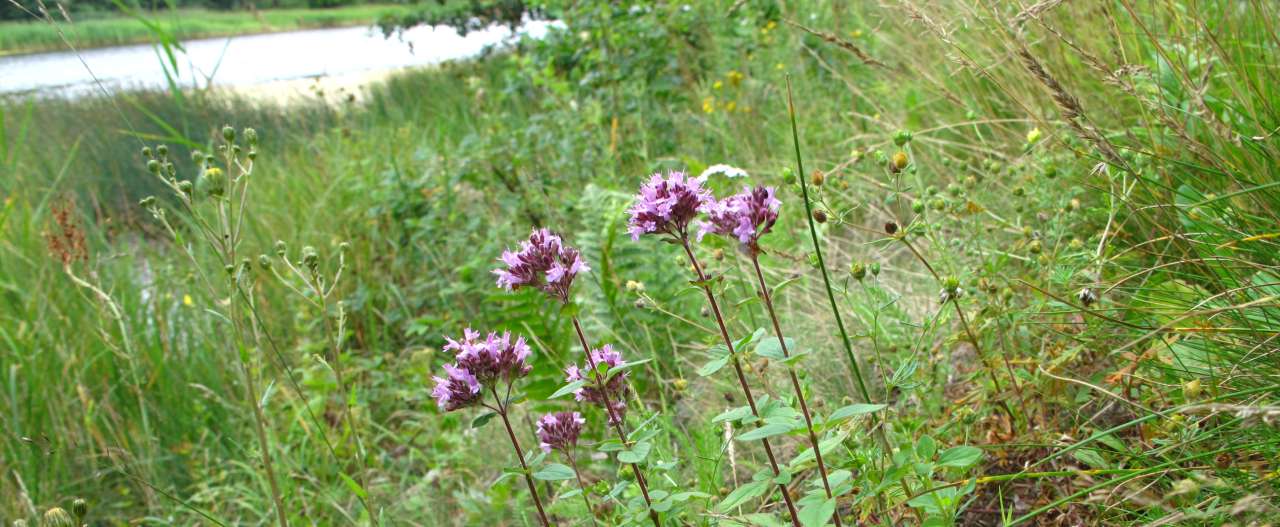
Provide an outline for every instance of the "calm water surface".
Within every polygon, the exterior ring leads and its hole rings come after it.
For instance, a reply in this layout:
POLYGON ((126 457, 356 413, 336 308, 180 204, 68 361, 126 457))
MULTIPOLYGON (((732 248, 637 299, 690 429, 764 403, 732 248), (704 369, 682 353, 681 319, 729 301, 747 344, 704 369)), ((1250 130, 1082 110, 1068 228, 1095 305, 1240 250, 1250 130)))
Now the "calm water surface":
MULTIPOLYGON (((183 42, 186 53, 177 55, 179 85, 190 87, 218 86, 243 86, 291 79, 342 75, 431 64, 476 55, 486 46, 499 44, 513 35, 506 27, 496 27, 459 36, 454 30, 444 27, 419 26, 387 39, 375 28, 336 28, 197 40, 183 42)), ((149 44, 85 50, 80 53, 60 52, 0 57, 0 94, 33 93, 42 96, 80 96, 96 92, 135 89, 164 89, 167 85, 157 48, 149 44), (94 76, 102 83, 102 89, 95 84, 94 76)), ((537 38, 546 33, 547 22, 528 22, 517 32, 537 38)))

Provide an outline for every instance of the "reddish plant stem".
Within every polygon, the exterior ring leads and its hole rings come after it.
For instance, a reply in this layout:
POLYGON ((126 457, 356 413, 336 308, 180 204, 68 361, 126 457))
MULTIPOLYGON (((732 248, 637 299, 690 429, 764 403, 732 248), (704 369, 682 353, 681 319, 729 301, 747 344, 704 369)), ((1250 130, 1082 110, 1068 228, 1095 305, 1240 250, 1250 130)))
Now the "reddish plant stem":
MULTIPOLYGON (((571 319, 577 336, 587 358, 587 363, 596 381, 599 390, 602 396, 609 423, 610 423, 619 437, 620 441, 629 448, 630 444, 628 437, 623 425, 622 415, 616 415, 611 403, 606 385, 606 380, 601 375, 591 354, 591 348, 576 316, 571 319)), ((652 504, 646 480, 638 464, 630 463, 631 467, 646 504, 649 508, 649 516, 655 527, 661 527, 659 516, 652 508, 652 504)))
MULTIPOLYGON (((753 415, 757 418, 757 426, 760 426, 760 415, 750 388, 742 369, 740 361, 736 354, 720 309, 702 268, 695 256, 689 244, 687 236, 681 236, 680 241, 697 275, 698 279, 712 309, 724 343, 728 349, 740 386, 743 391, 753 415)), ((793 500, 786 484, 779 484, 783 499, 790 513, 791 522, 794 527, 801 527, 793 500)), ((761 439, 775 477, 780 474, 780 469, 768 438, 761 439)))
POLYGON ((521 466, 525 479, 534 501, 542 523, 544 527, 552 526, 547 517, 542 504, 534 481, 525 462, 524 453, 518 442, 508 418, 507 411, 507 407, 499 397, 495 388, 490 388, 493 394, 497 405, 496 411, 502 419, 509 437, 521 466))
POLYGON ((587 488, 584 482, 575 459, 573 455, 566 450, 564 453, 569 462, 581 490, 584 503, 586 506, 588 515, 590 515, 593 525, 598 525, 598 521, 595 516, 595 513, 587 493, 587 488))
MULTIPOLYGON (((828 480, 828 473, 820 449, 819 442, 814 429, 810 412, 793 364, 786 364, 787 369, 794 392, 799 402, 806 425, 809 440, 815 454, 815 458, 827 498, 834 499, 831 487, 828 480)), ((790 357, 782 330, 772 302, 771 296, 760 266, 757 252, 752 250, 751 258, 760 288, 761 293, 767 309, 780 347, 784 358, 790 357)), ((842 527, 838 508, 833 514, 833 520, 836 527, 842 527)))

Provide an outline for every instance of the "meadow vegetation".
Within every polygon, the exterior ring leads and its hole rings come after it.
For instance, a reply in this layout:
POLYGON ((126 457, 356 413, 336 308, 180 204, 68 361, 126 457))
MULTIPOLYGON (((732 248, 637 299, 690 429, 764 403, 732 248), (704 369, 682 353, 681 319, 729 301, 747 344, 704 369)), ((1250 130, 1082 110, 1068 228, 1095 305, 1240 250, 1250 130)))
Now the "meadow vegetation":
POLYGON ((398 74, 355 102, 310 101, 281 106, 213 92, 121 94, 110 98, 5 100, 0 109, 0 521, 74 520, 90 524, 661 525, 1270 525, 1280 514, 1280 249, 1280 31, 1280 6, 1266 2, 1097 0, 1024 4, 949 0, 881 2, 720 0, 688 3, 551 2, 544 13, 563 22, 542 40, 525 40, 467 61, 398 74), (726 200, 746 186, 774 188, 757 199, 749 236, 726 226, 699 237, 697 221, 740 220, 726 200), (692 211, 656 205, 676 190, 720 203, 692 211), (451 404, 433 377, 454 381, 451 404))

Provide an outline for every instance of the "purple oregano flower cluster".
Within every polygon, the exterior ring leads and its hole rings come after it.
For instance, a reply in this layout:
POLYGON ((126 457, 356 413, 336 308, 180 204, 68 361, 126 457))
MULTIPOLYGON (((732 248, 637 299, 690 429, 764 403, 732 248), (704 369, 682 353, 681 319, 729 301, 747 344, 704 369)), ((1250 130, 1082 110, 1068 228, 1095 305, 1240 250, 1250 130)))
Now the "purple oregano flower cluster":
POLYGON ((781 203, 775 196, 775 190, 771 187, 744 187, 742 192, 721 200, 710 199, 703 207, 708 220, 700 223, 699 238, 709 233, 737 239, 746 250, 759 252, 758 239, 769 232, 777 220, 781 203))
POLYGON ((568 455, 577 442, 581 430, 586 421, 578 412, 555 412, 543 416, 537 423, 537 432, 540 442, 540 446, 544 452, 550 453, 552 449, 560 450, 568 455))
POLYGON ((514 290, 526 287, 536 287, 562 302, 568 302, 570 288, 576 275, 590 270, 581 258, 578 250, 564 244, 559 236, 547 229, 533 229, 528 241, 521 241, 519 251, 504 251, 500 259, 507 268, 492 271, 498 276, 497 283, 508 290, 514 290))
POLYGON ((707 220, 699 222, 698 239, 709 233, 737 239, 747 251, 759 251, 758 242, 760 237, 769 232, 777 220, 781 203, 775 196, 773 187, 745 187, 742 192, 718 201, 704 185, 704 179, 687 177, 683 172, 671 171, 665 177, 655 172, 641 188, 630 211, 629 230, 634 240, 645 234, 667 234, 678 240, 688 241, 688 226, 701 213, 707 214, 707 220))
POLYGON ((685 173, 678 171, 669 171, 666 177, 656 173, 641 187, 635 203, 629 211, 630 217, 628 230, 634 241, 646 234, 667 234, 677 238, 687 238, 689 223, 696 217, 706 203, 712 199, 711 191, 703 186, 705 179, 701 177, 688 177, 685 173))
POLYGON ((448 412, 472 405, 480 401, 482 385, 499 380, 510 382, 527 375, 532 368, 526 361, 532 352, 522 336, 513 340, 509 331, 500 335, 492 332, 482 339, 479 332, 467 328, 462 340, 447 339, 446 351, 455 351, 455 364, 443 366, 447 377, 434 377, 436 384, 432 394, 441 410, 448 412))
POLYGON ((611 345, 606 344, 602 347, 591 351, 590 360, 581 368, 575 364, 569 365, 565 370, 567 382, 584 381, 585 385, 574 392, 575 400, 606 407, 606 400, 610 405, 606 408, 610 424, 619 423, 623 420, 627 406, 625 402, 628 392, 627 371, 622 371, 606 381, 602 390, 598 384, 590 365, 596 364, 601 376, 611 368, 624 364, 621 354, 613 349, 611 345))

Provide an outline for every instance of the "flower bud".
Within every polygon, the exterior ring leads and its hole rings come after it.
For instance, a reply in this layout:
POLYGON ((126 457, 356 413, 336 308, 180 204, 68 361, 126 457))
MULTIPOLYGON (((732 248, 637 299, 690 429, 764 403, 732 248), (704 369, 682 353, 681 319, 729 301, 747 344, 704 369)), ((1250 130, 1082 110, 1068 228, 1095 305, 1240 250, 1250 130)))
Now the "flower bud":
POLYGON ((925 195, 930 197, 938 194, 939 190, 937 186, 933 185, 930 185, 925 188, 925 195))
POLYGON ((53 507, 44 513, 41 523, 41 527, 76 527, 75 521, 69 513, 63 509, 58 507, 53 507))
POLYGON ((339 251, 342 253, 348 253, 351 248, 350 242, 341 242, 338 246, 339 251))
POLYGON ((645 287, 643 283, 638 281, 632 280, 628 280, 626 283, 626 288, 628 291, 637 292, 644 291, 645 287))
POLYGON ((943 281, 943 286, 948 289, 956 289, 960 287, 960 282, 958 278, 954 276, 946 276, 943 281))
POLYGON ((783 179, 786 183, 790 184, 795 182, 794 173, 791 168, 782 168, 781 174, 783 179))
POLYGON ((919 200, 914 200, 912 204, 912 211, 916 214, 922 214, 925 210, 925 205, 923 201, 919 200))
POLYGON ((145 209, 149 209, 155 206, 156 200, 155 196, 146 196, 139 201, 139 206, 145 209))
POLYGON ((185 195, 189 197, 193 194, 193 186, 192 181, 184 180, 177 183, 178 190, 185 195))
POLYGON ((255 146, 258 141, 257 131, 253 128, 246 128, 242 131, 246 142, 251 146, 255 146))
POLYGON ((1034 128, 1027 133, 1026 139, 1027 143, 1036 143, 1041 137, 1041 132, 1038 127, 1034 128))
POLYGON ((825 223, 827 220, 827 215, 822 209, 818 209, 813 211, 813 218, 816 222, 821 223, 825 223))
POLYGON ((270 270, 272 266, 272 262, 268 255, 264 254, 260 254, 258 258, 258 262, 261 269, 266 270, 270 270))
POLYGON ((881 269, 881 265, 877 262, 873 262, 870 266, 870 271, 873 276, 879 276, 881 269))
POLYGON ((226 180, 222 170, 217 167, 208 167, 197 182, 198 187, 202 193, 215 198, 221 197, 225 193, 226 187, 226 180))
POLYGON ((197 150, 193 150, 190 157, 192 162, 198 165, 202 163, 205 159, 204 155, 201 151, 197 150))
POLYGON ((956 183, 952 183, 948 185, 947 190, 950 195, 954 197, 960 197, 963 193, 963 188, 956 183))
POLYGON ((1028 245, 1028 251, 1032 254, 1039 254, 1043 251, 1042 243, 1038 240, 1032 240, 1028 245))
POLYGON ((1073 238, 1069 243, 1069 247, 1074 250, 1078 250, 1083 249, 1084 245, 1083 241, 1078 238, 1073 238))
POLYGON ((161 166, 160 162, 154 159, 149 159, 146 164, 146 167, 148 171, 154 174, 158 174, 160 172, 161 166))
POLYGON ((1057 177, 1058 171, 1056 166, 1051 165, 1046 167, 1044 173, 1045 178, 1049 179, 1053 179, 1057 177))
POLYGON ((1017 197, 1021 197, 1025 195, 1025 189, 1021 186, 1017 186, 1012 189, 1012 194, 1017 197))
POLYGON ((945 210, 946 206, 946 201, 941 198, 933 198, 929 203, 930 207, 934 210, 939 212, 945 210))
POLYGON ((688 386, 688 381, 683 378, 678 378, 672 381, 673 387, 676 391, 684 391, 688 386))
POLYGON ((157 154, 160 158, 167 158, 168 152, 168 147, 162 144, 157 146, 156 150, 157 154))
POLYGON ((970 175, 965 178, 963 183, 966 188, 974 188, 977 183, 977 179, 974 175, 970 175))
POLYGON ((287 249, 286 243, 282 240, 277 240, 274 245, 274 247, 276 254, 283 257, 286 253, 287 249))
POLYGON ((72 510, 76 517, 82 522, 87 515, 88 511, 88 503, 83 499, 77 498, 73 501, 72 510))
POLYGON ((315 248, 311 246, 304 246, 301 252, 302 254, 302 264, 306 267, 313 273, 317 271, 319 263, 318 260, 318 254, 315 248))
POLYGON ((141 148, 141 153, 143 157, 149 159, 153 158, 153 153, 150 147, 145 146, 141 148))
POLYGON ((1197 399, 1202 392, 1202 385, 1200 379, 1193 379, 1193 380, 1186 382, 1183 387, 1184 396, 1188 399, 1197 399))
POLYGON ((850 265, 850 272, 855 280, 862 281, 865 277, 867 272, 866 265, 861 262, 855 262, 850 265))
POLYGON ((226 142, 231 143, 235 141, 236 133, 234 128, 230 126, 224 126, 221 132, 223 137, 226 142))

